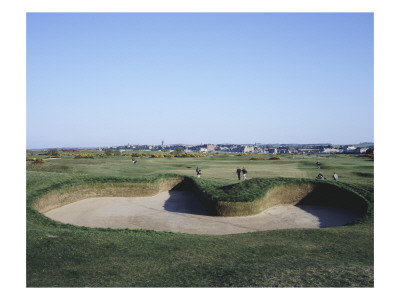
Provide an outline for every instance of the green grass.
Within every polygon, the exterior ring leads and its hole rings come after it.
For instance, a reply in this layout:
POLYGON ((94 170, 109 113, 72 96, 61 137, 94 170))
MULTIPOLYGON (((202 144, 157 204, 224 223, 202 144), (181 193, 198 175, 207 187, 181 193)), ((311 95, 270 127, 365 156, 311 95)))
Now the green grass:
POLYGON ((119 157, 88 159, 67 158, 48 160, 42 165, 27 164, 27 286, 33 287, 247 287, 370 287, 374 285, 373 211, 369 210, 369 217, 353 224, 334 228, 313 229, 280 230, 218 236, 185 234, 137 230, 95 229, 62 224, 46 218, 32 208, 33 201, 43 193, 57 186, 86 183, 92 179, 108 181, 154 180, 160 174, 175 174, 194 176, 197 165, 203 170, 200 182, 218 188, 234 184, 235 189, 239 187, 235 171, 237 167, 245 167, 249 171, 248 178, 269 178, 275 181, 277 177, 313 180, 318 173, 315 163, 319 158, 322 171, 329 180, 335 170, 339 175, 339 185, 350 187, 357 193, 368 198, 373 209, 373 161, 365 158, 339 156, 335 159, 330 156, 323 157, 309 156, 281 156, 281 160, 250 160, 251 156, 245 157, 222 155, 204 158, 139 158, 136 165, 131 164, 129 157, 119 157))

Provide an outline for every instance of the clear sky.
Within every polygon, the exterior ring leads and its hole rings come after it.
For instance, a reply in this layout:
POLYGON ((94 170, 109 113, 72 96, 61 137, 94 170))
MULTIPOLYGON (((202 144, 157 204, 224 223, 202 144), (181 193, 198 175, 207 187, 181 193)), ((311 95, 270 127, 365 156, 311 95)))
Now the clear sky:
POLYGON ((374 14, 368 13, 119 13, 27 13, 27 100, 26 104, 27 128, 27 148, 106 146, 130 144, 160 144, 163 139, 166 144, 234 143, 319 143, 349 144, 374 141, 374 14))

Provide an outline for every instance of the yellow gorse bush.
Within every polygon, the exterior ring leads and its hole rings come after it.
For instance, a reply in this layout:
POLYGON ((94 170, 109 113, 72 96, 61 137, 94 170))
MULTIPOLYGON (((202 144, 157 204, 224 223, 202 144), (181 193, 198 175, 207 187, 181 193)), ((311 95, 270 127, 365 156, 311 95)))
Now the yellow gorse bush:
POLYGON ((150 154, 146 153, 133 153, 129 155, 132 157, 139 157, 141 158, 150 156, 150 154))
POLYGON ((251 160, 266 160, 266 158, 264 157, 258 156, 254 156, 249 159, 251 160))
POLYGON ((178 154, 174 157, 190 157, 194 158, 207 157, 207 154, 199 153, 182 153, 178 154))
POLYGON ((87 158, 92 159, 96 157, 108 157, 103 153, 94 153, 96 154, 90 153, 78 153, 74 154, 74 156, 75 159, 83 158, 87 158))
POLYGON ((277 160, 282 159, 278 156, 274 156, 269 158, 271 160, 277 160))
POLYGON ((36 164, 37 163, 45 163, 44 159, 40 158, 27 158, 26 161, 29 161, 36 164))

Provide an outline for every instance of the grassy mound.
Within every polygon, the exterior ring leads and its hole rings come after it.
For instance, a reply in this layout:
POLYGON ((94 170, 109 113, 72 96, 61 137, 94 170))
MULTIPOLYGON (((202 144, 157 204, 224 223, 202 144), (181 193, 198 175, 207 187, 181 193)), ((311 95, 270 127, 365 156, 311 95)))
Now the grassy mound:
POLYGON ((192 190, 196 190, 199 197, 210 212, 216 215, 225 216, 241 216, 255 214, 259 213, 268 208, 277 205, 293 205, 302 204, 330 206, 344 208, 357 211, 365 215, 370 215, 372 212, 372 194, 364 190, 348 184, 308 179, 280 178, 271 179, 259 178, 255 178, 232 185, 223 186, 215 184, 205 180, 194 179, 192 190))

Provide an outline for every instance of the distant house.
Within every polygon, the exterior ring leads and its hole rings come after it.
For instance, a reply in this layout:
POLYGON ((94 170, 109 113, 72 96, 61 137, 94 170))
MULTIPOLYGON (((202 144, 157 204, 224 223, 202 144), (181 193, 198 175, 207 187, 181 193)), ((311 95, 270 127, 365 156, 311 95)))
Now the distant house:
POLYGON ((357 153, 356 147, 354 146, 345 145, 344 147, 343 145, 343 153, 357 153))
POLYGON ((247 153, 253 153, 254 151, 254 146, 241 145, 236 148, 236 152, 247 153))
POLYGON ((369 148, 359 147, 355 150, 359 153, 362 154, 366 153, 366 152, 368 149, 369 148))
POLYGON ((209 144, 207 144, 207 148, 206 148, 208 152, 216 151, 215 150, 215 145, 209 144))
POLYGON ((287 147, 281 147, 278 149, 278 153, 283 154, 291 153, 290 149, 287 147))
POLYGON ((341 152, 341 150, 336 148, 325 148, 323 152, 322 153, 326 154, 333 153, 337 153, 341 152))

